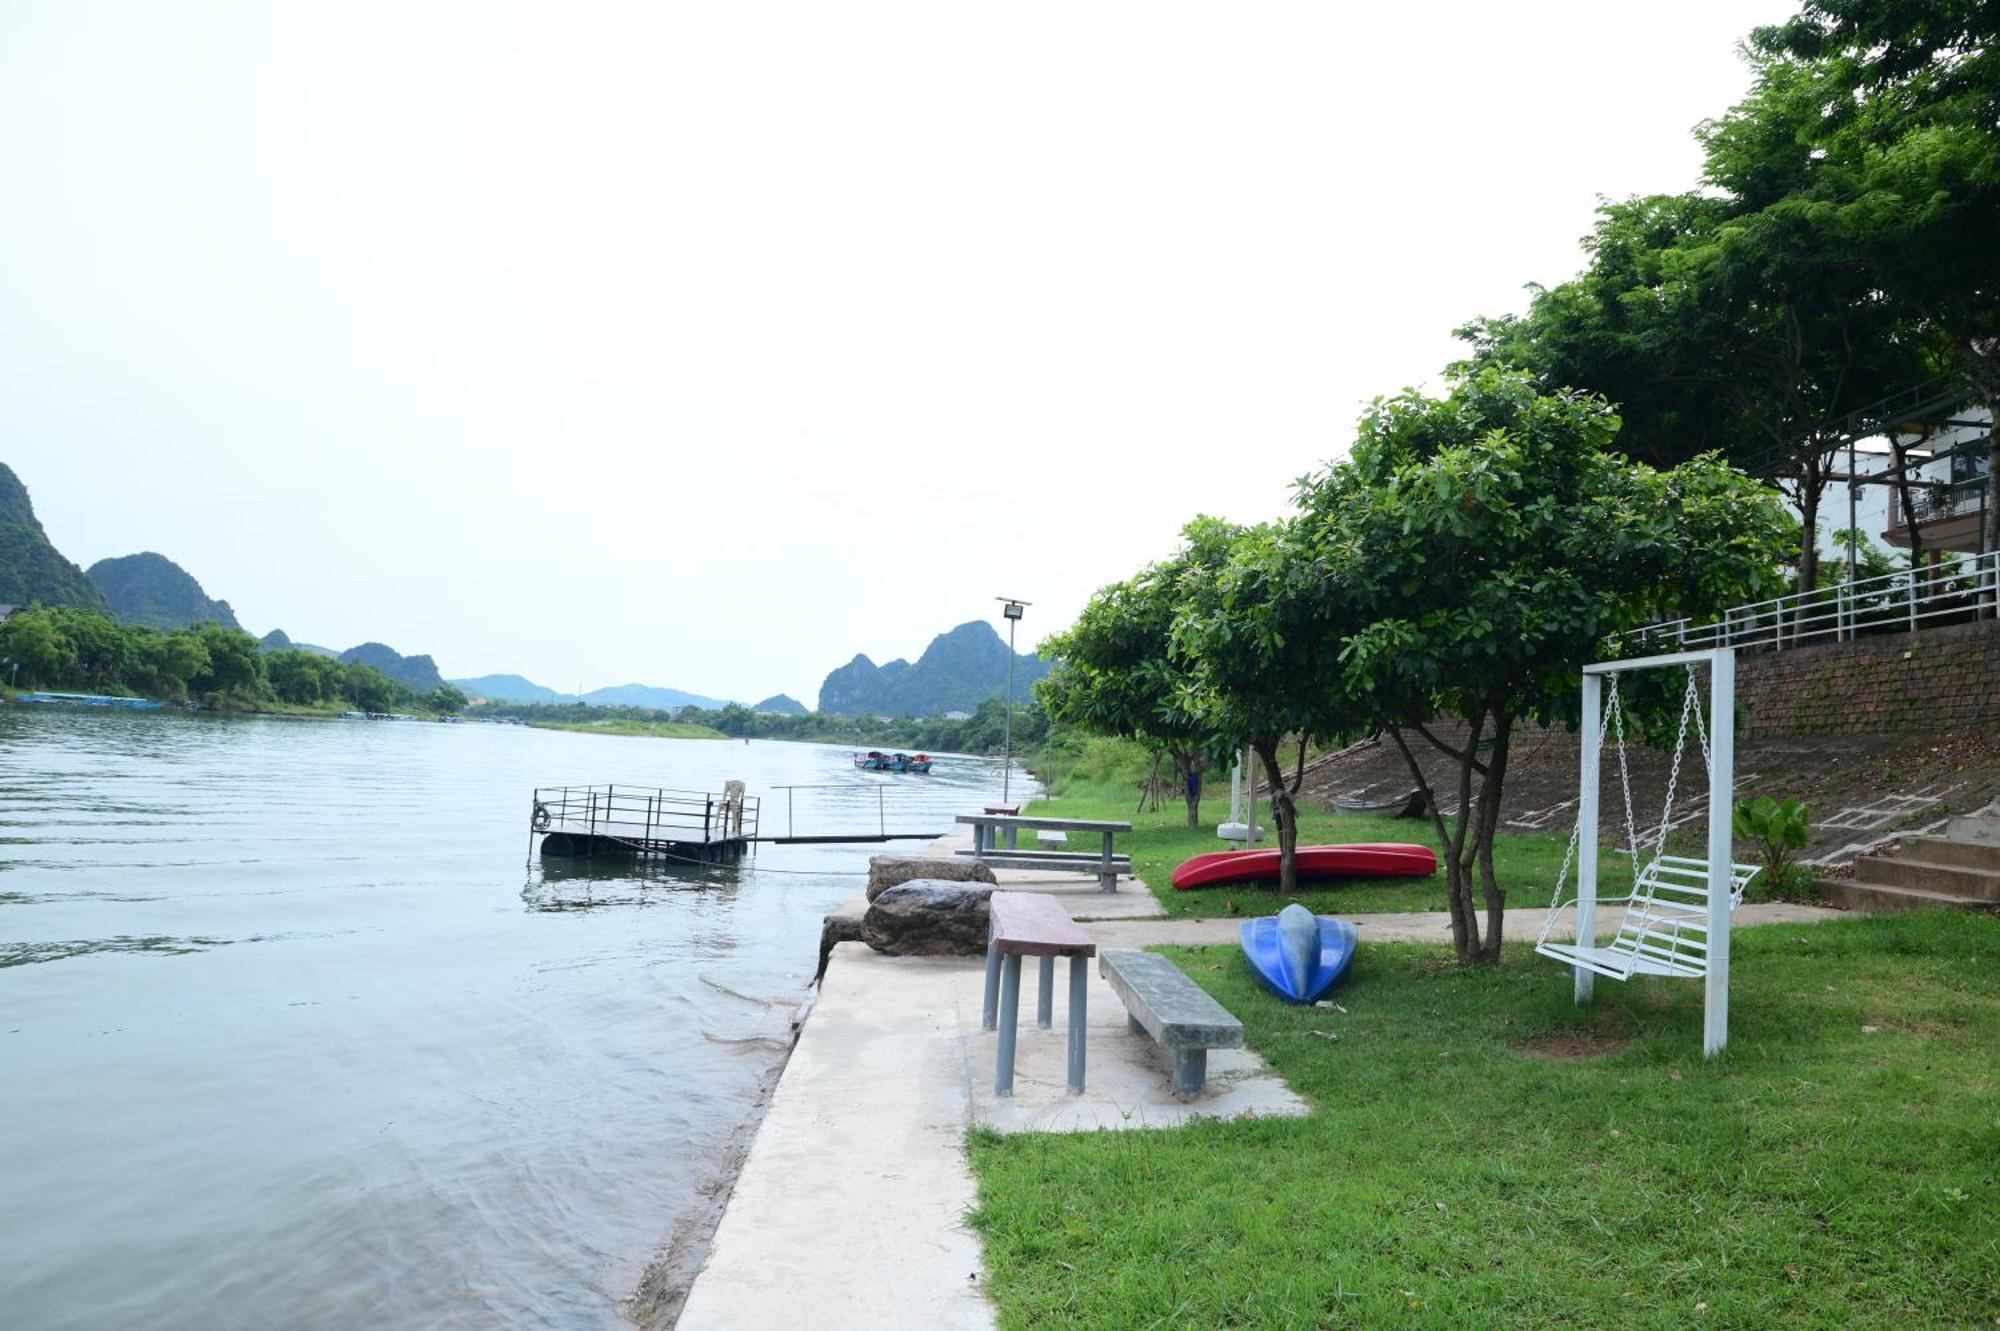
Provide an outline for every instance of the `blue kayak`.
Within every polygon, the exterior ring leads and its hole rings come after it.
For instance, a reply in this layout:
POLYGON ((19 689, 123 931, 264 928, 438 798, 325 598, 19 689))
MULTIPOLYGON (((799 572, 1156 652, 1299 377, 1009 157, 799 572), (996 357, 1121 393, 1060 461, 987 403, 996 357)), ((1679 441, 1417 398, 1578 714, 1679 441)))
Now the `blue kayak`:
POLYGON ((1241 946, 1253 969, 1279 995, 1295 1003, 1312 1002, 1341 979, 1351 964, 1358 940, 1354 927, 1337 919, 1317 916, 1297 903, 1286 906, 1278 916, 1247 920, 1241 927, 1241 946))

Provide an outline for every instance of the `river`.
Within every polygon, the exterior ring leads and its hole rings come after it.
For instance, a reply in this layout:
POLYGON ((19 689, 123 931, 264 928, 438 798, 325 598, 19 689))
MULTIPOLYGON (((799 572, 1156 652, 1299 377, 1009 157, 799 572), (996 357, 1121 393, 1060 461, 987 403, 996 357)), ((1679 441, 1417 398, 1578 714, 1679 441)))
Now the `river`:
MULTIPOLYGON (((703 1199, 781 1060, 791 1012, 810 982, 822 915, 858 890, 873 846, 766 846, 741 867, 548 873, 526 865, 532 787, 606 782, 713 790, 735 776, 764 799, 766 832, 785 819, 784 785, 883 783, 890 830, 945 829, 953 815, 998 797, 997 761, 945 757, 930 777, 863 775, 833 746, 590 736, 495 725, 338 722, 0 707, 0 1316, 20 1328, 509 1327, 617 1327, 648 1263, 703 1199)), ((848 831, 878 818, 872 791, 794 795, 798 831, 848 831)))

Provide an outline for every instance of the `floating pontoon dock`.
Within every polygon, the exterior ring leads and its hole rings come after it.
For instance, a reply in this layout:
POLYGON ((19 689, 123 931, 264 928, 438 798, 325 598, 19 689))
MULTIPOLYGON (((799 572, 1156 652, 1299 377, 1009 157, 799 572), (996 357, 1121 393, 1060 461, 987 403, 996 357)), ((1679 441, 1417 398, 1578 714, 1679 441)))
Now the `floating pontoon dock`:
POLYGON ((651 856, 700 863, 733 864, 756 843, 797 844, 882 843, 901 840, 933 840, 940 832, 888 832, 878 792, 876 831, 797 835, 792 828, 793 790, 832 787, 786 787, 785 835, 760 835, 761 799, 746 794, 744 782, 731 780, 720 793, 616 785, 536 788, 533 798, 529 845, 532 854, 535 836, 540 836, 542 857, 574 858, 612 854, 651 856))
POLYGON ((535 789, 530 833, 542 835, 542 856, 569 858, 611 853, 654 855, 710 863, 734 863, 756 837, 760 802, 745 794, 742 782, 731 781, 720 796, 705 792, 611 785, 535 789))

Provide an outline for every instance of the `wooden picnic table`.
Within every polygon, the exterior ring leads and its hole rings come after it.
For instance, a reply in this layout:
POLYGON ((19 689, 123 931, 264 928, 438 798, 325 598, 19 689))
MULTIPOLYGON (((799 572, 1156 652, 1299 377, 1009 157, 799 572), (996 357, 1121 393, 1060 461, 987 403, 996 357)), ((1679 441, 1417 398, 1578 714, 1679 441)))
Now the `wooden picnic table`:
POLYGON ((1129 874, 1129 861, 1115 855, 1114 840, 1116 833, 1132 831, 1132 823, 1124 821, 1054 818, 985 813, 958 815, 957 823, 972 825, 974 838, 972 857, 1003 867, 1097 869, 1101 891, 1115 892, 1117 871, 1122 866, 1129 874), (1020 830, 1024 830, 1098 833, 1102 839, 1101 853, 1054 851, 1018 851, 1015 839, 1020 830), (998 845, 998 835, 1005 831, 1009 843, 1003 848, 998 845))

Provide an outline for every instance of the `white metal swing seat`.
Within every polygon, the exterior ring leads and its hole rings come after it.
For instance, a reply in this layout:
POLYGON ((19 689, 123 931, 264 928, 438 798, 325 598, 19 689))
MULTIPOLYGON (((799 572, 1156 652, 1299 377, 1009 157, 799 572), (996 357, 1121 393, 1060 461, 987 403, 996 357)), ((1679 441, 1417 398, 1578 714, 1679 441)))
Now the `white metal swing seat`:
MULTIPOLYGON (((1659 854, 1637 875, 1631 896, 1622 900, 1626 910, 1616 935, 1607 944, 1593 947, 1547 941, 1562 907, 1551 912, 1536 953, 1619 981, 1642 975, 1690 978, 1706 977, 1709 967, 1709 865, 1705 859, 1659 854)), ((1731 909, 1741 903, 1747 885, 1761 869, 1756 865, 1732 864, 1730 875, 1731 909)), ((1599 906, 1616 906, 1622 899, 1599 899, 1599 906)), ((1574 899, 1565 906, 1574 909, 1574 899)))

